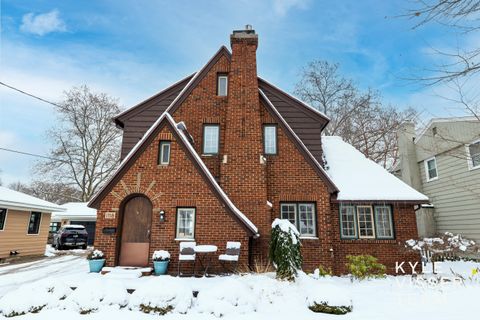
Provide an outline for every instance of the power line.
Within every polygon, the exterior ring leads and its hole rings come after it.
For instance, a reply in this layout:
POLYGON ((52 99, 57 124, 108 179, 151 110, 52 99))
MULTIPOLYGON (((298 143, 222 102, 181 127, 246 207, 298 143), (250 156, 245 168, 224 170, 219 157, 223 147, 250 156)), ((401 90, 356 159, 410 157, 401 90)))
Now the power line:
POLYGON ((41 101, 52 105, 59 108, 64 109, 64 107, 60 105, 50 101, 44 99, 33 94, 29 93, 17 88, 0 81, 0 85, 2 85, 6 87, 21 93, 25 95, 29 96, 33 98, 41 101))
POLYGON ((36 154, 22 151, 10 149, 8 148, 0 147, 0 150, 14 153, 26 155, 41 158, 48 159, 50 160, 63 162, 67 163, 67 161, 46 156, 36 154))

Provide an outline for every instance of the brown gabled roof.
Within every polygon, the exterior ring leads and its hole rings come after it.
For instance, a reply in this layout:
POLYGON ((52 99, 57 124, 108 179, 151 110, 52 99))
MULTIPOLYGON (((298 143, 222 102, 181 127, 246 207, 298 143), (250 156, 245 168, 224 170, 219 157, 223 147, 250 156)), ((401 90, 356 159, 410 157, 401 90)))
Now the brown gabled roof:
POLYGON ((117 115, 114 119, 115 123, 122 128, 124 127, 124 121, 149 108, 154 105, 158 105, 163 106, 160 114, 164 112, 169 105, 170 107, 171 102, 163 103, 162 102, 168 99, 171 95, 176 93, 176 96, 181 91, 194 76, 197 73, 193 73, 170 86, 130 108, 117 115))
POLYGON ((161 130, 165 126, 169 126, 176 140, 184 150, 199 172, 216 196, 223 204, 227 210, 237 222, 241 224, 250 235, 254 236, 258 236, 258 230, 256 226, 237 208, 218 184, 215 179, 189 142, 187 137, 178 129, 177 125, 169 113, 165 112, 158 119, 124 159, 114 174, 109 180, 95 195, 89 202, 87 206, 91 207, 98 208, 102 199, 107 195, 120 180, 123 175, 133 164, 161 130))
POLYGON ((260 99, 263 104, 271 114, 276 120, 298 149, 305 159, 312 167, 318 175, 326 185, 329 192, 334 193, 338 192, 339 190, 332 180, 330 178, 321 165, 309 151, 304 144, 293 130, 261 89, 259 89, 260 99))

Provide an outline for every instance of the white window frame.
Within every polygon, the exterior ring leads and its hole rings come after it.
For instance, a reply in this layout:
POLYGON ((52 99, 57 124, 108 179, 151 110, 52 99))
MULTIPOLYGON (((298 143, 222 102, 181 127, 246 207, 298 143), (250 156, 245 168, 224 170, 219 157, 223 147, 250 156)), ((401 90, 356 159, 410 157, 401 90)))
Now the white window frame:
POLYGON ((160 150, 159 159, 159 165, 167 165, 170 163, 171 151, 171 142, 169 141, 160 141, 159 146, 160 150), (164 147, 165 147, 168 146, 168 158, 166 162, 164 160, 164 147))
POLYGON ((376 237, 375 223, 373 207, 370 205, 358 205, 360 206, 356 206, 357 221, 358 227, 358 237, 361 239, 375 239, 376 237), (361 208, 370 208, 370 212, 372 227, 372 236, 362 236, 361 233, 360 223, 359 214, 359 209, 361 208))
POLYGON ((2 229, 0 229, 0 231, 4 231, 6 227, 6 225, 8 214, 8 208, 0 208, 0 209, 5 210, 5 216, 2 229))
POLYGON ((27 225, 27 234, 28 236, 32 236, 39 235, 41 230, 41 226, 43 215, 43 213, 38 211, 31 211, 30 214, 29 219, 27 225), (40 215, 39 223, 38 225, 38 229, 37 233, 29 233, 29 229, 31 218, 33 213, 39 213, 40 215))
POLYGON ((339 216, 340 222, 340 234, 342 239, 357 239, 358 235, 357 226, 357 222, 356 217, 357 219, 356 210, 356 206, 354 205, 350 205, 346 204, 344 205, 340 205, 339 212, 340 218, 339 216), (354 235, 344 235, 343 223, 342 214, 342 209, 347 207, 353 209, 352 211, 353 221, 353 225, 354 235))
POLYGON ((467 157, 467 161, 469 170, 473 170, 478 169, 480 168, 480 162, 478 165, 474 166, 473 163, 473 158, 470 151, 470 147, 472 144, 476 144, 479 143, 480 145, 480 140, 477 140, 470 143, 465 146, 466 150, 467 157))
POLYGON ((427 182, 433 181, 438 179, 439 177, 438 165, 437 164, 436 158, 435 156, 424 160, 425 173, 427 182), (435 164, 436 177, 430 178, 428 164, 429 160, 430 161, 433 160, 435 164))
POLYGON ((316 203, 314 202, 282 202, 280 205, 280 219, 284 219, 282 215, 283 210, 281 209, 285 206, 293 206, 294 208, 294 215, 295 223, 293 223, 297 229, 297 230, 300 234, 300 238, 313 238, 317 237, 317 218, 316 203), (305 205, 312 206, 313 208, 312 218, 313 222, 313 233, 301 233, 300 226, 300 207, 301 205, 305 205))
POLYGON ((203 129, 203 134, 202 149, 203 155, 215 155, 219 154, 220 144, 220 125, 218 124, 204 124, 203 129), (206 136, 207 128, 216 128, 217 130, 217 134, 216 149, 214 152, 210 152, 206 150, 206 136))
POLYGON ((374 212, 375 218, 374 216, 376 238, 379 239, 394 239, 395 237, 395 232, 393 222, 392 211, 392 207, 388 205, 375 205, 374 208, 374 212), (377 209, 388 209, 388 216, 390 227, 391 235, 389 236, 380 236, 378 233, 378 229, 379 231, 378 225, 377 225, 379 221, 377 215, 377 209))
POLYGON ((277 130, 277 125, 273 124, 264 124, 263 127, 263 134, 264 154, 267 155, 277 155, 278 152, 277 148, 278 148, 277 134, 278 128, 277 130), (273 128, 274 132, 273 139, 273 145, 274 151, 272 152, 267 152, 267 129, 270 129, 268 128, 273 128))
POLYGON ((221 97, 226 97, 228 94, 228 75, 223 74, 219 74, 217 77, 217 95, 221 97), (225 93, 223 94, 221 94, 220 88, 220 83, 222 79, 225 79, 225 93))
POLYGON ((176 235, 175 239, 180 239, 191 240, 195 239, 195 234, 196 214, 196 208, 190 207, 178 207, 176 213, 176 235), (179 215, 181 210, 189 211, 193 212, 193 217, 192 221, 193 225, 192 236, 179 235, 179 215))

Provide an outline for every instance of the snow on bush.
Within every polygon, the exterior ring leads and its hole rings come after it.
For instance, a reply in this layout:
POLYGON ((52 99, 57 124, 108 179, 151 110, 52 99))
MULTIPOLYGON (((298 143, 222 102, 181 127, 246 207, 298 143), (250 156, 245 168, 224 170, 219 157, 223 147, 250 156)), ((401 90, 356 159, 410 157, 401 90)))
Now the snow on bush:
POLYGON ((191 306, 193 294, 192 293, 192 289, 179 281, 179 279, 170 277, 158 277, 160 278, 153 279, 140 286, 131 296, 129 306, 133 310, 139 310, 148 313, 164 314, 169 312, 186 313, 191 306))
POLYGON ((197 298, 197 304, 199 312, 216 315, 216 317, 220 317, 231 314, 243 314, 257 311, 256 310, 256 305, 257 299, 253 293, 252 289, 242 280, 235 278, 229 278, 212 286, 205 290, 200 291, 197 298))
POLYGON ((41 281, 27 285, 23 286, 4 295, 0 300, 0 313, 7 317, 11 317, 28 313, 34 313, 38 312, 47 306, 53 307, 57 305, 59 300, 64 298, 72 291, 65 283, 58 281, 49 282, 41 281))
POLYGON ((170 253, 167 251, 163 250, 159 250, 154 252, 152 257, 153 261, 166 261, 170 259, 170 253))
POLYGON ((118 281, 92 280, 83 283, 72 292, 59 306, 60 308, 77 312, 81 314, 88 314, 99 310, 103 306, 114 306, 123 307, 128 304, 129 295, 125 286, 118 281))
POLYGON ((275 219, 272 225, 271 238, 270 243, 269 256, 276 269, 276 274, 278 279, 285 279, 290 281, 293 280, 298 271, 301 267, 302 259, 300 248, 299 233, 294 225, 285 219, 275 219))
POLYGON ((104 259, 104 253, 101 251, 96 249, 92 251, 87 257, 88 261, 89 260, 104 259))

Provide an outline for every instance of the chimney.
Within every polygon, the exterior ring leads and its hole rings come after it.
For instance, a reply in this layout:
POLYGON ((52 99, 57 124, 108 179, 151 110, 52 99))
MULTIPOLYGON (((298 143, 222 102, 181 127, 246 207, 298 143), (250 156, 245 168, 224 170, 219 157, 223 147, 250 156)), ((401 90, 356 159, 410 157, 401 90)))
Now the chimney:
POLYGON ((398 140, 399 156, 400 163, 401 169, 401 177, 403 181, 418 191, 422 192, 419 168, 417 159, 415 141, 415 126, 413 122, 408 121, 403 124, 399 129, 397 133, 398 140))
POLYGON ((269 234, 271 221, 267 206, 266 165, 262 163, 263 153, 262 124, 258 85, 256 59, 256 51, 258 44, 258 36, 249 24, 242 30, 234 30, 230 37, 232 54, 229 77, 228 103, 225 113, 224 153, 220 171, 221 185, 237 207, 257 225, 262 236, 269 234))

